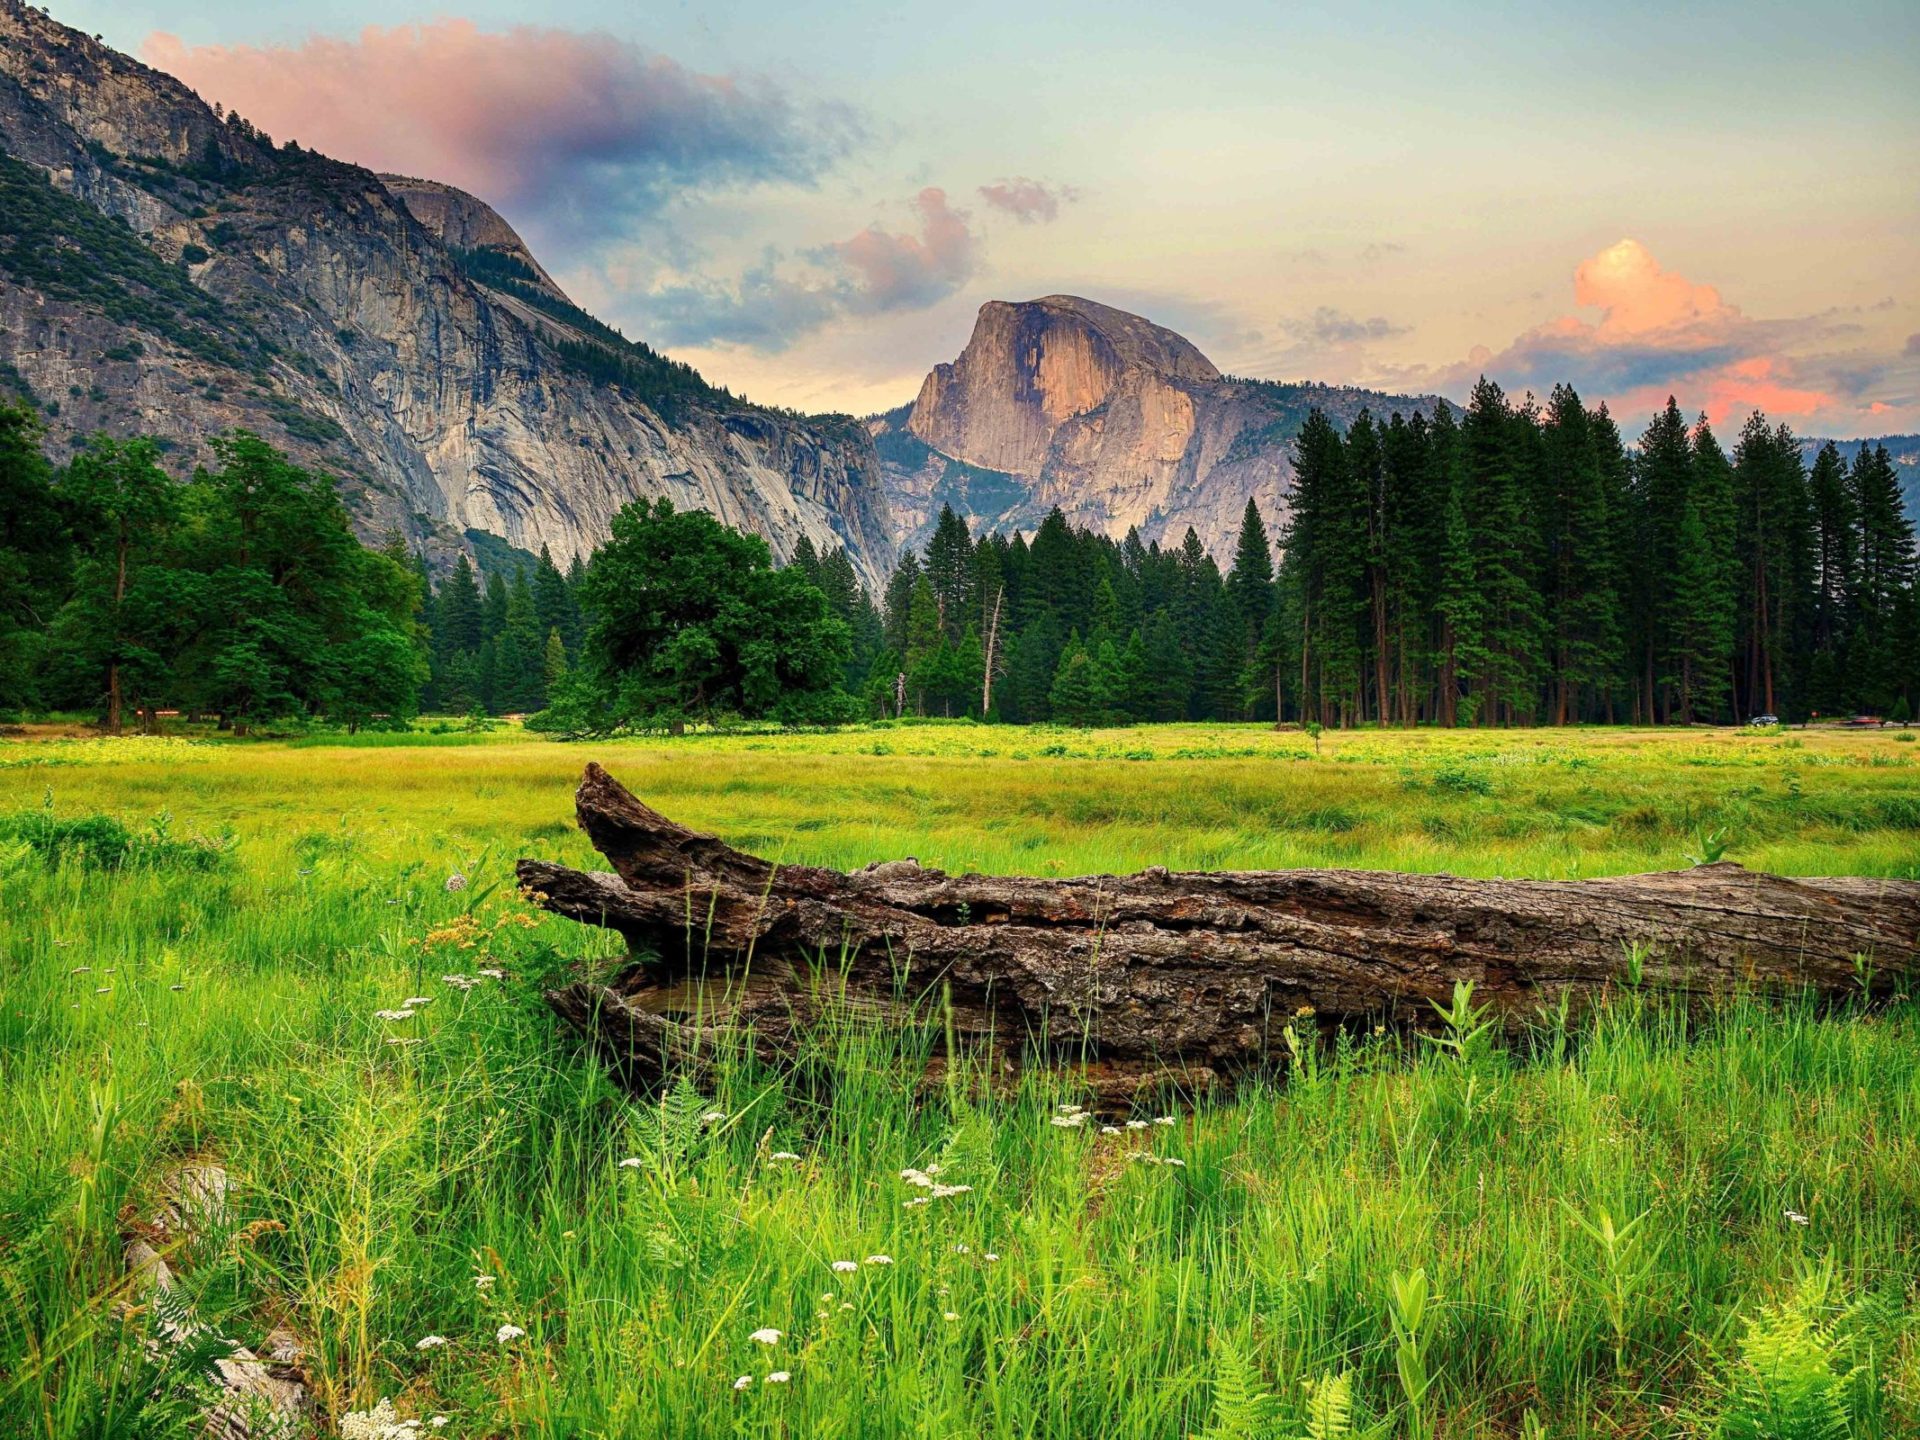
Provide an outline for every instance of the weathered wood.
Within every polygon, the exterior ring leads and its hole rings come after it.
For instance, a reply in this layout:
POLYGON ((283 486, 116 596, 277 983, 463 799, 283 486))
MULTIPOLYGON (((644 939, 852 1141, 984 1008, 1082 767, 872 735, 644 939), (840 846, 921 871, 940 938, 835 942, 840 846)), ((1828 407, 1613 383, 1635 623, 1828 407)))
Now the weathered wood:
POLYGON ((550 993, 551 1004, 641 1080, 706 1051, 715 1036, 748 1028, 764 1057, 784 1059, 826 996, 893 1020, 940 999, 944 1031, 1014 1067, 1040 1053, 1090 1064, 1111 1094, 1173 1076, 1197 1085, 1261 1060, 1297 1013, 1339 1022, 1425 1017, 1464 980, 1513 1033, 1566 996, 1578 1007, 1627 976, 1629 947, 1639 947, 1639 985, 1703 1002, 1741 988, 1833 994, 1892 989, 1920 970, 1920 881, 1786 878, 1719 863, 1685 871, 1561 883, 1335 870, 1140 874, 1052 880, 939 872, 905 859, 852 872, 773 864, 674 823, 639 802, 597 765, 589 765, 577 795, 578 822, 617 873, 588 873, 523 859, 519 878, 550 911, 624 934, 635 960, 606 983, 581 983, 550 993))

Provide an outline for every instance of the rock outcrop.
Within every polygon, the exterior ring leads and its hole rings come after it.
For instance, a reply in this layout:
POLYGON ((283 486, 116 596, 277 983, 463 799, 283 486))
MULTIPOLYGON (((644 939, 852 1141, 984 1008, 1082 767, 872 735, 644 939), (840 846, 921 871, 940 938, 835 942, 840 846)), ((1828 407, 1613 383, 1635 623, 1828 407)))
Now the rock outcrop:
POLYGON ((1368 405, 1381 414, 1431 402, 1343 387, 1280 384, 1227 377, 1187 339, 1140 317, 1074 296, 1057 295, 1020 303, 991 302, 981 308, 971 340, 956 361, 933 368, 911 407, 869 421, 886 467, 889 502, 901 540, 915 544, 928 534, 942 504, 950 504, 978 527, 1031 529, 1056 505, 1071 522, 1119 537, 1135 526, 1146 540, 1177 544, 1190 526, 1216 555, 1229 553, 1248 498, 1258 501, 1271 526, 1283 515, 1291 470, 1290 443, 1309 410, 1317 405, 1344 422, 1368 405))
POLYGON ((894 546, 869 433, 850 417, 797 417, 743 403, 576 308, 502 218, 472 196, 432 182, 383 176, 272 141, 212 109, 182 84, 12 0, 0 6, 0 385, 28 390, 50 414, 50 444, 61 452, 98 430, 161 436, 183 469, 203 457, 206 437, 236 424, 256 430, 307 464, 333 473, 364 537, 399 532, 446 563, 472 528, 532 551, 546 544, 562 564, 596 544, 627 500, 663 496, 765 537, 783 560, 804 536, 820 549, 843 544, 868 584, 883 580, 894 546))

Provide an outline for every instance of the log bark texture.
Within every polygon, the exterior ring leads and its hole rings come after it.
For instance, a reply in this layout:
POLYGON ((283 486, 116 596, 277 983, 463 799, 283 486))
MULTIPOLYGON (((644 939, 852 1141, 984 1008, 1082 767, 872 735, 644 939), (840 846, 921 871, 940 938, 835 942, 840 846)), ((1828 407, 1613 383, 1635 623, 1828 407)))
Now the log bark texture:
POLYGON ((792 1058, 798 1033, 827 1002, 902 1023, 938 999, 945 1036, 983 1050, 1007 1070, 1041 1057, 1083 1065, 1096 1090, 1117 1100, 1144 1084, 1203 1085, 1266 1058, 1296 1014, 1343 1023, 1425 1021, 1466 980, 1511 1034, 1567 996, 1577 1010, 1638 968, 1637 985, 1703 1004, 1740 988, 1833 995, 1892 990, 1920 971, 1920 881, 1785 878, 1722 862, 1679 872, 1560 882, 1331 870, 1142 873, 1056 880, 939 872, 906 858, 851 872, 773 864, 667 820, 591 764, 576 793, 579 823, 615 873, 588 873, 523 859, 518 876, 549 911, 624 934, 634 960, 609 979, 551 991, 549 1002, 640 1083, 709 1052, 716 1036, 749 1030, 763 1058, 792 1058))

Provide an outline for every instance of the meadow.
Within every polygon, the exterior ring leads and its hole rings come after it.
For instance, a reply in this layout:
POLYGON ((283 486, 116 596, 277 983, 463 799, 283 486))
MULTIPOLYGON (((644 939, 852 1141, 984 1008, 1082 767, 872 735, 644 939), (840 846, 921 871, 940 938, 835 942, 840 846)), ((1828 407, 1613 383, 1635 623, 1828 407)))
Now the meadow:
POLYGON ((814 1039, 832 1096, 736 1060, 705 1090, 630 1097, 547 1014, 539 990, 555 974, 614 962, 609 938, 529 911, 510 880, 516 856, 591 861, 571 822, 571 785, 591 757, 668 815, 780 860, 848 867, 912 853, 931 865, 1012 873, 1320 865, 1556 878, 1677 867, 1716 854, 1782 873, 1920 876, 1920 747, 1893 733, 1604 731, 1302 735, 1223 725, 1089 732, 953 724, 563 746, 517 732, 280 740, 26 738, 0 747, 0 1437, 182 1434, 196 1399, 190 1358, 149 1350, 153 1307, 129 1309, 121 1240, 184 1159, 217 1160, 236 1185, 227 1227, 180 1259, 198 1313, 247 1344, 283 1323, 307 1346, 318 1432, 516 1436, 1060 1437, 1901 1436, 1920 1432, 1920 1011, 1742 1003, 1695 1021, 1629 990, 1579 1026, 1546 1015, 1526 1048, 1492 1046, 1464 1014, 1435 1035, 1316 1036, 1302 1016, 1293 1064, 1227 1097, 1075 1122, 1071 1074, 1032 1075, 1016 1095, 916 1088, 930 1033, 835 1024, 814 1039))

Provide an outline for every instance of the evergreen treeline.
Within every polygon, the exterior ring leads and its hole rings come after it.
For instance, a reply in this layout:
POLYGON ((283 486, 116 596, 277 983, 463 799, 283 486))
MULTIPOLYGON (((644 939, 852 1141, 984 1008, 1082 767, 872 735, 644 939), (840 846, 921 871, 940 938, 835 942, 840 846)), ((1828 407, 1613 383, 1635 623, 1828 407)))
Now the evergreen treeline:
MULTIPOLYGON (((567 573, 560 572, 544 544, 531 574, 517 566, 510 581, 496 569, 482 583, 468 557, 463 553, 424 609, 431 669, 421 697, 421 708, 434 713, 531 713, 545 707, 553 690, 581 651, 585 630, 580 598, 586 572, 577 557, 567 573)), ((423 556, 414 560, 423 584, 429 579, 423 556)))
POLYGON ((1703 418, 1690 425, 1671 399, 1631 450, 1604 407, 1587 409, 1569 387, 1516 404, 1483 378, 1464 411, 1359 416, 1344 434, 1315 409, 1296 438, 1296 477, 1285 534, 1273 538, 1251 502, 1224 575, 1191 531, 1172 549, 1073 530, 1055 510, 1032 537, 972 536, 949 508, 924 552, 904 559, 876 607, 859 596, 843 561, 797 556, 853 629, 849 684, 877 713, 966 714, 1084 724, 1183 719, 1290 719, 1330 725, 1734 721, 1772 713, 1789 720, 1861 710, 1905 720, 1920 688, 1920 620, 1913 529, 1885 448, 1862 449, 1850 466, 1828 445, 1808 470, 1792 432, 1755 413, 1728 455, 1703 418))

